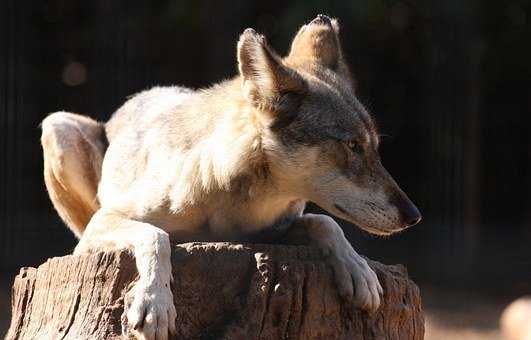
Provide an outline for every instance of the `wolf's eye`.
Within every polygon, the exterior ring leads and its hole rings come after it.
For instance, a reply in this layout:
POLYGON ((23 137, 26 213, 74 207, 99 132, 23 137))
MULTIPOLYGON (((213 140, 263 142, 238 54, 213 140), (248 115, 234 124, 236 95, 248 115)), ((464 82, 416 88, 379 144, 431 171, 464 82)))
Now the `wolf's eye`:
POLYGON ((360 144, 353 140, 349 140, 351 141, 347 141, 346 144, 350 150, 351 149, 354 153, 361 153, 363 150, 360 144))

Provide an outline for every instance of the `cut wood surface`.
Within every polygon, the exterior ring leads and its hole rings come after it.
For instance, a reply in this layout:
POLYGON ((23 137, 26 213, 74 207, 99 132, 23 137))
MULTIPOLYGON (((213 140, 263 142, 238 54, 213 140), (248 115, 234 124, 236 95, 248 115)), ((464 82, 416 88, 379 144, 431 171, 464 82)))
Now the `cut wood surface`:
MULTIPOLYGON (((304 246, 241 245, 226 243, 189 243, 174 246, 172 257, 174 280, 173 292, 177 313, 177 339, 405 339, 424 339, 424 321, 418 287, 407 276, 405 268, 400 265, 389 266, 372 261, 368 262, 377 274, 384 290, 383 303, 377 313, 368 314, 341 300, 337 294, 332 271, 327 265, 317 249, 304 246)), ((134 259, 127 251, 77 256, 70 255, 51 259, 37 268, 22 268, 13 285, 12 320, 6 339, 103 339, 122 338, 121 319, 127 292, 134 283, 137 275, 134 259)))

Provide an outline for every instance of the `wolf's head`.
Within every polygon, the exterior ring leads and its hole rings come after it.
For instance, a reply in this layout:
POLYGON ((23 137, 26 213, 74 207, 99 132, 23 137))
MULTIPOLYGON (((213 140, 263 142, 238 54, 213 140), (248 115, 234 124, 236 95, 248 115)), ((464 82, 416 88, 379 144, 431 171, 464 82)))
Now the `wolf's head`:
POLYGON ((238 59, 244 95, 266 127, 264 133, 263 147, 266 151, 271 164, 271 169, 281 188, 291 194, 314 202, 331 213, 356 224, 368 232, 384 235, 395 232, 419 222, 421 218, 419 211, 400 188, 381 164, 378 149, 379 140, 373 121, 367 111, 355 95, 353 82, 340 45, 338 22, 320 14, 318 17, 300 29, 294 39, 288 56, 282 59, 269 47, 264 37, 251 29, 245 30, 238 43, 238 59))

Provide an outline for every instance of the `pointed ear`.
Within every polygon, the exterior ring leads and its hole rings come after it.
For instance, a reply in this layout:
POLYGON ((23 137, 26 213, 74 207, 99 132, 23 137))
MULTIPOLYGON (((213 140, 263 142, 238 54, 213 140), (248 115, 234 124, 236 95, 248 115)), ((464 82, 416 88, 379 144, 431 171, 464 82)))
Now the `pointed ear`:
POLYGON ((343 59, 342 51, 339 39, 339 25, 336 19, 332 19, 326 15, 319 14, 315 19, 301 28, 296 35, 292 43, 288 59, 293 62, 307 62, 319 64, 335 71, 349 71, 343 59))
POLYGON ((239 40, 237 50, 239 71, 243 80, 242 85, 246 98, 259 109, 267 110, 273 112, 278 112, 290 109, 297 97, 303 95, 306 91, 306 86, 304 81, 300 75, 293 70, 285 66, 279 57, 267 44, 265 37, 257 33, 252 29, 249 28, 244 31, 239 40))

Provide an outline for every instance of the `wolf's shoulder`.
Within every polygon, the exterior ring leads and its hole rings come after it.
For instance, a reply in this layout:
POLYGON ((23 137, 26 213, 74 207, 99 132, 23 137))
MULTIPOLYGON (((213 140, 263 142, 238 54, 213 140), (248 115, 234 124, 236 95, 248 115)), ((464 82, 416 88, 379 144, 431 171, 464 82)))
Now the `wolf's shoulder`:
POLYGON ((157 86, 130 96, 126 102, 113 116, 113 117, 123 114, 138 114, 142 115, 144 119, 149 118, 147 115, 152 114, 172 108, 174 106, 182 104, 183 101, 188 98, 194 93, 194 90, 185 87, 177 86, 157 86))
POLYGON ((128 100, 114 113, 111 118, 106 124, 106 128, 107 138, 112 139, 120 131, 129 127, 139 127, 148 124, 159 117, 163 114, 172 111, 192 95, 195 91, 192 89, 180 86, 156 86, 151 88, 137 93, 128 97, 128 100))
POLYGON ((194 91, 193 89, 181 86, 155 86, 153 87, 142 91, 129 96, 128 97, 128 102, 135 101, 144 101, 152 99, 158 99, 166 97, 172 98, 177 97, 188 95, 193 93, 194 91))

